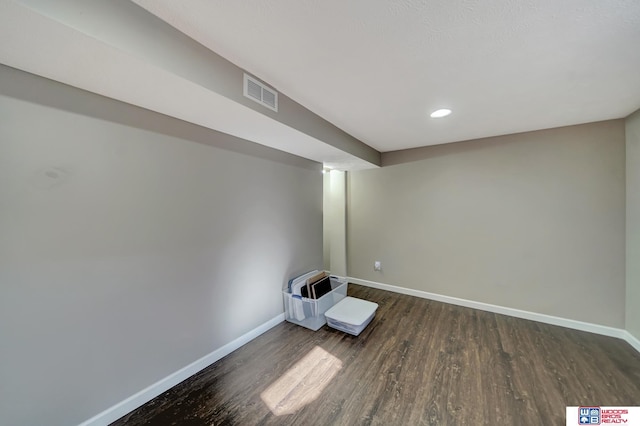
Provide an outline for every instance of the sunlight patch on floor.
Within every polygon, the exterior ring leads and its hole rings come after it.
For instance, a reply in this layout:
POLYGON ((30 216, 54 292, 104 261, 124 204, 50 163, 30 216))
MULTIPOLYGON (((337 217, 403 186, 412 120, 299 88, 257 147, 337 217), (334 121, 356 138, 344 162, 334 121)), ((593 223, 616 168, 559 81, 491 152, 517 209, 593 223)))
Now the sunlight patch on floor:
POLYGON ((316 346, 263 392, 261 394, 262 400, 276 416, 292 414, 316 399, 342 367, 342 361, 318 346, 316 346))

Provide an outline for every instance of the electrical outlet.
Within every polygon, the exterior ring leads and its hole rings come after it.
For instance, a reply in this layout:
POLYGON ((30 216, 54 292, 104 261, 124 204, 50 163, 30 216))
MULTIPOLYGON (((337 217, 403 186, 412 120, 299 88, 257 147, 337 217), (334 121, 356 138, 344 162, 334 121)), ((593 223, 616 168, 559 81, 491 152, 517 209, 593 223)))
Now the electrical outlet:
POLYGON ((381 262, 379 261, 375 261, 374 264, 374 270, 377 271, 381 271, 381 262))

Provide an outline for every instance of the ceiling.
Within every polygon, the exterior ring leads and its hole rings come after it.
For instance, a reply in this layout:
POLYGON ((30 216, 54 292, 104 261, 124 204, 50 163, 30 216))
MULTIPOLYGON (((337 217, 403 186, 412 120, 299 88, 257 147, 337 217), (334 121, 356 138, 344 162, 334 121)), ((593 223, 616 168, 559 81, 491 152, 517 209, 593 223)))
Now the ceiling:
POLYGON ((152 38, 151 29, 137 25, 121 7, 137 7, 133 2, 186 35, 259 78, 345 132, 382 152, 624 117, 640 107, 640 0, 508 0, 498 1, 445 0, 399 1, 365 0, 276 0, 270 1, 172 0, 56 0, 0 0, 0 63, 324 163, 351 170, 373 166, 368 162, 214 92, 172 63, 155 57, 142 35, 152 38), (429 112, 444 107, 454 110, 450 117, 430 119, 429 112), (113 11, 120 6, 120 16, 113 11))
POLYGON ((322 117, 379 151, 387 151, 625 117, 640 107, 640 0, 410 0, 394 1, 372 0, 281 0, 275 1, 133 0, 140 5, 219 54, 260 77, 322 117), (430 120, 428 113, 442 107, 453 109, 453 114, 445 119, 430 120))

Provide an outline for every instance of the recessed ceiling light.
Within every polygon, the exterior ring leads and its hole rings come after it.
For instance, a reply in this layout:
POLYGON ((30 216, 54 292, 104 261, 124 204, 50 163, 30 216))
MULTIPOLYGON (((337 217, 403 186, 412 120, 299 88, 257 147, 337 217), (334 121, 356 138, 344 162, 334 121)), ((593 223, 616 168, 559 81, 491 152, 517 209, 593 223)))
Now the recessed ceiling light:
POLYGON ((433 118, 440 118, 445 117, 451 114, 452 111, 449 109, 438 109, 430 114, 430 117, 433 118))

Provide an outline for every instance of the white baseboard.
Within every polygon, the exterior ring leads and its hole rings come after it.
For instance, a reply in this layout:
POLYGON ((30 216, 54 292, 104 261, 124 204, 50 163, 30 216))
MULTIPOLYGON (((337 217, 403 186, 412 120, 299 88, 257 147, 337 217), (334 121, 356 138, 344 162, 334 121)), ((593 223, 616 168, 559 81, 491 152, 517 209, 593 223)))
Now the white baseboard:
POLYGON ((162 379, 113 406, 80 424, 79 426, 105 426, 111 423, 130 412, 146 403, 167 390, 222 358, 280 323, 284 321, 284 312, 229 343, 162 379))
POLYGON ((569 328, 623 339, 640 352, 640 341, 623 329, 616 328, 559 317, 533 312, 480 302, 412 289, 395 286, 351 277, 348 277, 349 282, 365 286, 389 291, 447 303, 515 317, 569 328))
POLYGON ((621 337, 625 340, 633 347, 639 352, 640 352, 640 340, 627 331, 626 330, 624 331, 625 335, 624 337, 621 337))

